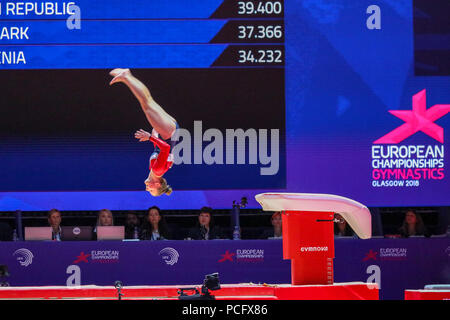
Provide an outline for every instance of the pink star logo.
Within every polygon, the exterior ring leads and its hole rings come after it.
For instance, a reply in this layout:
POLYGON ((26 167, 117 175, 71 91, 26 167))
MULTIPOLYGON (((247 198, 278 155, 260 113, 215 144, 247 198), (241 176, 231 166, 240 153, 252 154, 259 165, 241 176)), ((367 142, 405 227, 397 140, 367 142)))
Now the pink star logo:
POLYGON ((426 110, 426 91, 425 89, 412 96, 412 111, 400 110, 389 110, 390 113, 404 121, 405 123, 374 142, 376 144, 396 144, 411 136, 419 131, 421 131, 443 144, 444 140, 444 132, 443 128, 433 122, 450 112, 450 104, 437 104, 426 110))
POLYGON ((378 252, 374 251, 371 248, 370 250, 363 259, 363 261, 366 261, 371 259, 376 260, 377 260, 377 256, 378 252))
POLYGON ((83 262, 88 263, 88 262, 87 258, 91 255, 90 254, 86 254, 83 252, 82 251, 78 257, 77 255, 77 258, 73 263, 77 264, 75 263, 83 262))
POLYGON ((223 262, 227 260, 232 261, 233 261, 233 258, 232 258, 235 254, 236 253, 231 253, 227 250, 225 254, 221 256, 224 257, 217 262, 223 262))

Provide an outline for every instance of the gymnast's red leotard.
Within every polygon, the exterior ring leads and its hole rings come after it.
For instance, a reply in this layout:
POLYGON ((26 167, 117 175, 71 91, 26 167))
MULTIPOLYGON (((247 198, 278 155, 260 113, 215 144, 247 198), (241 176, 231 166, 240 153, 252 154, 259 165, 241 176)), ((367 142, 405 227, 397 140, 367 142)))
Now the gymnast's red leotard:
POLYGON ((172 166, 173 162, 169 161, 168 160, 170 152, 170 146, 168 143, 161 139, 151 136, 149 141, 153 142, 154 146, 160 149, 159 153, 156 157, 152 157, 150 161, 150 168, 156 176, 161 176, 168 171, 171 166, 172 166))

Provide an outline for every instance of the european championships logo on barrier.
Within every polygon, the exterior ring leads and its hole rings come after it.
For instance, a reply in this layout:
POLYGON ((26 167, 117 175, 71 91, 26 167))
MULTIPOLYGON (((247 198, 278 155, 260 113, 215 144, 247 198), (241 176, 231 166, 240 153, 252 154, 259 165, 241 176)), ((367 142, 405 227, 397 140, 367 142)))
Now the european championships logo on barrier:
POLYGON ((17 260, 20 264, 22 266, 27 267, 32 264, 32 261, 34 257, 31 251, 25 248, 23 248, 16 250, 13 254, 13 256, 17 256, 17 260))
POLYGON ((238 249, 234 252, 230 252, 228 249, 224 254, 221 255, 221 259, 218 260, 219 263, 222 263, 226 261, 235 262, 233 261, 240 262, 263 262, 264 260, 264 249, 238 249))
POLYGON ((177 263, 179 258, 179 254, 178 251, 173 248, 169 247, 166 247, 159 252, 159 254, 162 258, 163 262, 164 260, 167 265, 172 265, 172 266, 177 263))
POLYGON ((425 89, 413 95, 412 100, 412 110, 391 110, 388 112, 406 122, 377 140, 373 143, 371 151, 372 167, 372 187, 419 187, 421 181, 439 181, 444 179, 444 129, 434 122, 445 115, 450 112, 450 104, 437 104, 427 109, 426 102, 426 91, 425 89), (436 140, 440 144, 416 145, 397 145, 401 142, 419 131, 436 140))
POLYGON ((374 261, 381 260, 406 260, 408 255, 408 251, 407 248, 402 248, 397 247, 393 248, 380 248, 379 251, 375 251, 371 249, 370 250, 369 252, 365 254, 365 256, 362 260, 363 262, 371 260, 376 260, 374 261))
POLYGON ((118 250, 91 250, 90 253, 85 254, 84 251, 80 252, 80 255, 78 255, 76 260, 73 261, 73 264, 77 264, 82 262, 87 263, 89 262, 88 258, 90 257, 90 261, 93 263, 115 263, 119 262, 119 257, 120 251, 118 250))

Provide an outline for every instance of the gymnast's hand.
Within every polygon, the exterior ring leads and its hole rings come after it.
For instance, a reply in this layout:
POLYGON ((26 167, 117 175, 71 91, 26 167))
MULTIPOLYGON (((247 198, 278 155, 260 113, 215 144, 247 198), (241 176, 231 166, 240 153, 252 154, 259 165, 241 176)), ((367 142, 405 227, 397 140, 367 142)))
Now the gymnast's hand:
POLYGON ((139 129, 141 130, 136 131, 135 136, 135 138, 139 140, 140 142, 147 141, 149 140, 151 135, 150 133, 143 130, 143 129, 139 129))

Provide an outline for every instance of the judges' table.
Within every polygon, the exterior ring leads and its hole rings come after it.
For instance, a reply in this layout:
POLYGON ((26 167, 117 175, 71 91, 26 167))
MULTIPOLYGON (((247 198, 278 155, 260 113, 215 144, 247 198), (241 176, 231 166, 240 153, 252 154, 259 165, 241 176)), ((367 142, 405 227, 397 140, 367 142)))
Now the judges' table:
MULTIPOLYGON (((137 241, 57 242, 0 242, 0 263, 8 266, 10 277, 0 278, 0 282, 6 281, 12 286, 87 285, 113 285, 116 280, 122 281, 125 286, 148 285, 182 285, 201 284, 206 274, 218 272, 222 284, 251 283, 275 284, 290 283, 290 261, 282 259, 282 242, 278 240, 214 240, 210 241, 137 241)), ((363 240, 349 238, 336 238, 335 243, 335 282, 377 282, 380 286, 380 299, 404 299, 404 289, 419 289, 428 284, 439 283, 448 283, 450 279, 449 261, 450 245, 448 238, 375 239, 363 240)))

